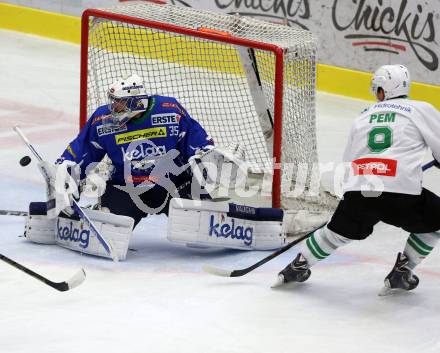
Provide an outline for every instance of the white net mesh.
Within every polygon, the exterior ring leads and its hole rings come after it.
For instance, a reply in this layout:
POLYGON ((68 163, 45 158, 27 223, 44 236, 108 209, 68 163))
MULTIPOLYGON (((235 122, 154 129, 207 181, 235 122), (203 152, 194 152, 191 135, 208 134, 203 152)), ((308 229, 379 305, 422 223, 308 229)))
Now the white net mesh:
MULTIPOLYGON (((252 163, 253 172, 273 171, 271 141, 262 133, 269 122, 259 119, 255 100, 240 58, 238 47, 232 44, 205 39, 192 35, 175 33, 172 29, 157 29, 148 24, 134 25, 122 20, 109 20, 94 16, 90 22, 88 49, 88 68, 87 111, 88 117, 100 105, 106 104, 106 92, 109 85, 122 76, 136 73, 144 78, 148 94, 159 94, 177 98, 193 117, 201 123, 217 144, 224 146, 238 142, 245 147, 247 160, 252 163)), ((274 114, 275 85, 283 85, 282 144, 282 192, 281 199, 284 206, 320 211, 329 208, 329 201, 316 197, 310 202, 304 202, 305 194, 295 190, 298 166, 302 166, 309 172, 303 184, 309 189, 311 166, 317 161, 315 123, 315 67, 317 40, 309 31, 269 23, 253 19, 208 12, 187 8, 147 3, 131 3, 103 10, 107 12, 194 30, 206 29, 227 33, 227 38, 241 38, 276 45, 284 50, 283 82, 277 82, 275 75, 275 55, 270 51, 255 49, 254 53, 265 102, 272 118, 274 114)))

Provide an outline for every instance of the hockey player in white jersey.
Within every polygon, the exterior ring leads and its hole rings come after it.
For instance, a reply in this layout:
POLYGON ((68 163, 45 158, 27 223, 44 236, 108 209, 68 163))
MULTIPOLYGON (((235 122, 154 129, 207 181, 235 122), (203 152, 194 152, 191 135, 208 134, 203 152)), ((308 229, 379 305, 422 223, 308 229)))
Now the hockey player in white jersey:
POLYGON ((384 65, 375 72, 371 85, 372 92, 376 97, 378 102, 362 113, 353 123, 343 158, 344 162, 350 163, 349 174, 343 185, 344 195, 330 221, 326 226, 316 231, 300 244, 300 250, 296 258, 279 273, 277 284, 292 282, 302 282, 308 279, 311 273, 310 267, 332 254, 336 249, 353 241, 367 238, 373 231, 373 226, 380 221, 402 228, 410 233, 403 252, 399 253, 394 267, 385 279, 384 295, 396 290, 411 290, 417 287, 419 279, 413 272, 414 268, 430 253, 440 237, 440 197, 422 187, 422 163, 428 146, 436 161, 440 161, 440 113, 429 103, 409 99, 410 77, 407 68, 401 65, 384 65))

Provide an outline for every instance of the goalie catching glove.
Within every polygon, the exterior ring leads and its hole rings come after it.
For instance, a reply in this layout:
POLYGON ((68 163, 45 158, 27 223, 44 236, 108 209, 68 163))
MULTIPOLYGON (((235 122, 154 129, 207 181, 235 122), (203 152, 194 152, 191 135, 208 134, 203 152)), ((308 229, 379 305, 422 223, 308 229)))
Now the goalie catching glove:
POLYGON ((49 218, 55 218, 62 212, 68 215, 72 215, 75 211, 71 208, 74 197, 77 201, 79 198, 79 191, 78 186, 74 179, 71 175, 71 171, 77 164, 71 161, 65 160, 62 163, 54 165, 46 161, 40 161, 37 165, 46 181, 47 187, 47 196, 48 200, 47 205, 47 214, 49 218))
POLYGON ((226 147, 214 147, 207 150, 201 150, 189 159, 189 164, 192 170, 193 175, 201 187, 203 187, 212 199, 224 197, 228 197, 229 191, 234 189, 237 184, 246 180, 248 170, 248 166, 245 160, 245 151, 240 145, 237 144, 226 147))

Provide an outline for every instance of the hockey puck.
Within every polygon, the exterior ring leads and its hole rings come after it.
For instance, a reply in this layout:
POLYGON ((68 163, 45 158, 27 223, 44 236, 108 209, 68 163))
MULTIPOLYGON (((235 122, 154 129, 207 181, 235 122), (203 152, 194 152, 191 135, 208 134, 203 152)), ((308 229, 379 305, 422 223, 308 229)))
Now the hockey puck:
POLYGON ((29 156, 25 156, 21 158, 19 162, 20 165, 24 167, 25 166, 26 166, 31 162, 31 158, 29 156))

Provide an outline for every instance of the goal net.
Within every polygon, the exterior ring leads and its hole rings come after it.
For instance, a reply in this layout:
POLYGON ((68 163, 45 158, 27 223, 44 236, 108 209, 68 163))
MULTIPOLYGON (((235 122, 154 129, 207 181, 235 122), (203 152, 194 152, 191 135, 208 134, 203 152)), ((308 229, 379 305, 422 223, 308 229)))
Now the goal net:
POLYGON ((136 73, 143 78, 148 93, 175 97, 212 137, 217 145, 225 146, 236 143, 245 148, 246 160, 251 164, 249 188, 258 194, 251 203, 261 206, 269 203, 274 207, 325 213, 334 207, 334 199, 320 190, 315 125, 315 76, 317 40, 309 31, 238 16, 226 15, 183 7, 145 2, 126 4, 104 9, 90 9, 85 11, 82 19, 81 98, 80 119, 82 125, 96 108, 107 103, 107 87, 120 77, 136 73))

